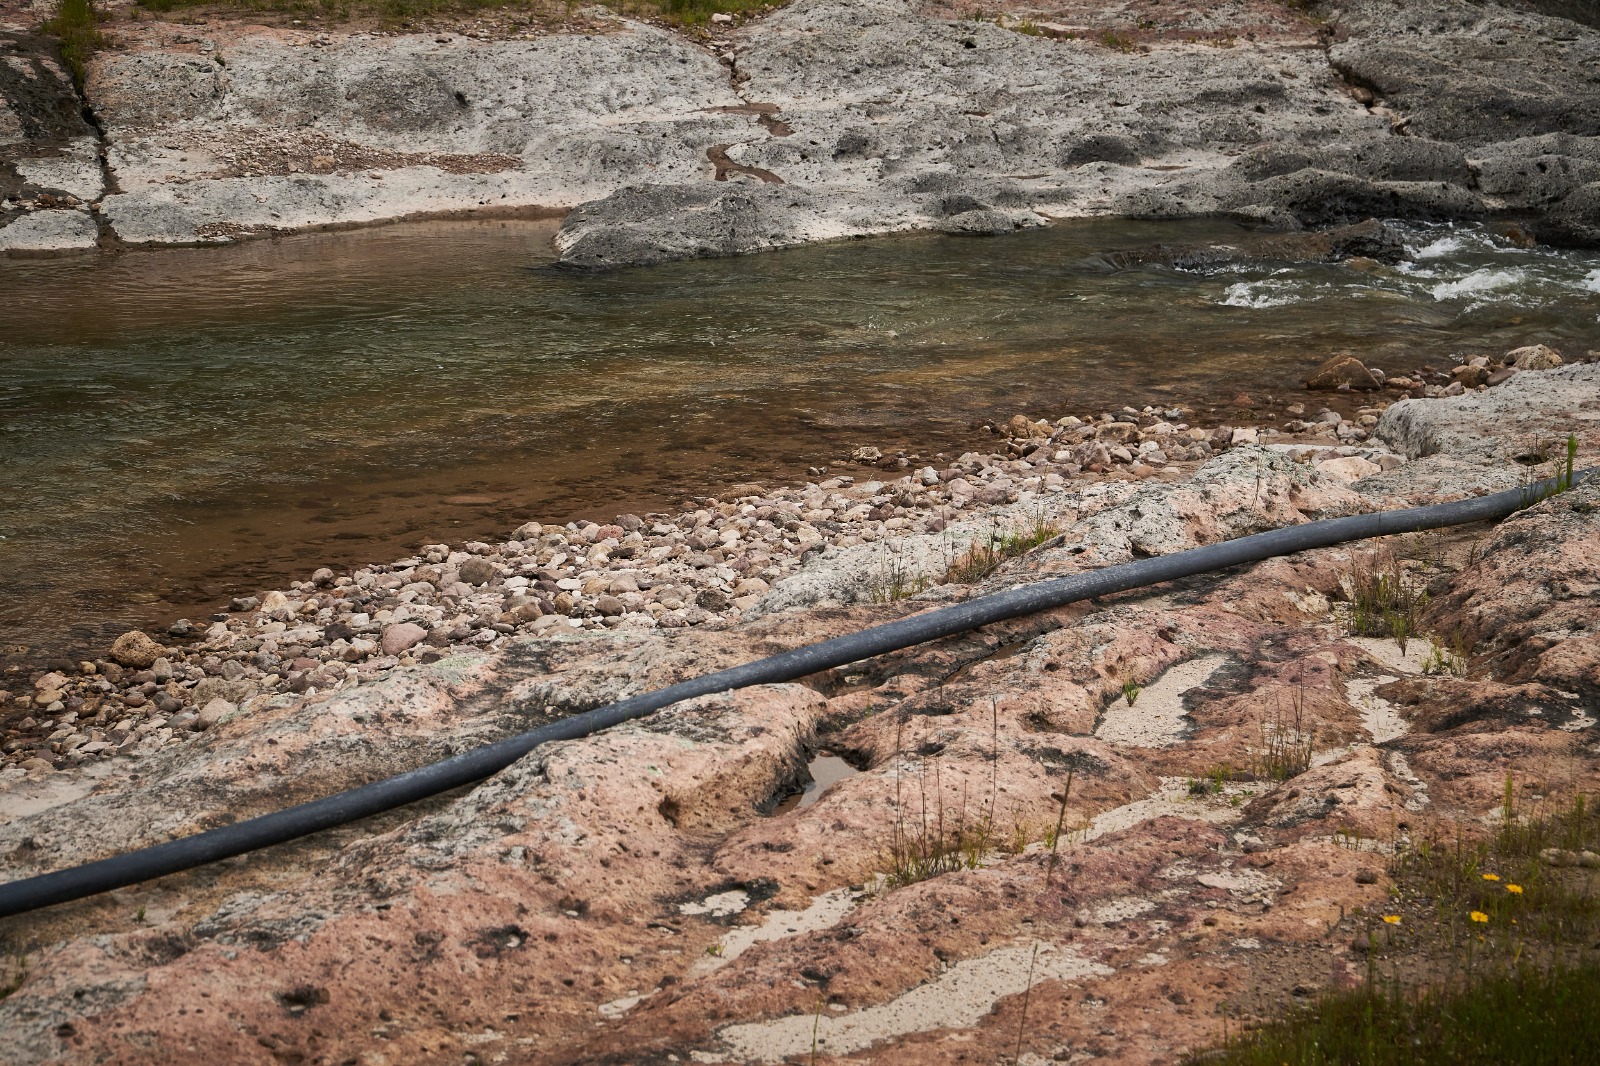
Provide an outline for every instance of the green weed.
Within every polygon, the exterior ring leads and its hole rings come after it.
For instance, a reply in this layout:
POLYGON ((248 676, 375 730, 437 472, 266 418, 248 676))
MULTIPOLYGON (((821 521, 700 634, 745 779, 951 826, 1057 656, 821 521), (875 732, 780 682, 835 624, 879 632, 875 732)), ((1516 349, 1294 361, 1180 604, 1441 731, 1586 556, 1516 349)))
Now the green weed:
POLYGON ((1350 607, 1346 621, 1347 631, 1351 636, 1393 637, 1404 655, 1410 639, 1418 633, 1421 612, 1428 600, 1427 592, 1404 571, 1394 553, 1382 547, 1370 561, 1353 565, 1349 583, 1350 607))
POLYGON ((87 62, 94 52, 105 46, 106 40, 99 28, 99 18, 90 0, 61 0, 56 17, 46 22, 42 29, 60 40, 62 55, 72 74, 75 84, 81 92, 84 86, 87 62))
MULTIPOLYGON (((1569 433, 1564 443, 1561 463, 1553 480, 1549 484, 1536 488, 1531 469, 1524 475, 1530 480, 1523 487, 1523 507, 1532 506, 1555 495, 1563 493, 1571 489, 1575 483, 1575 464, 1578 448, 1576 436, 1569 433)), ((1540 440, 1532 452, 1525 458, 1519 457, 1518 462, 1529 462, 1533 465, 1541 465, 1556 457, 1552 441, 1540 440)))
POLYGON ((1447 646, 1436 642, 1432 643, 1429 654, 1423 658, 1422 672, 1427 675, 1447 675, 1458 677, 1466 677, 1469 653, 1465 638, 1458 629, 1447 646))
POLYGON ((1134 705, 1142 689, 1138 684, 1130 679, 1124 681, 1121 687, 1121 692, 1129 707, 1134 705))
POLYGON ((952 562, 943 579, 944 583, 975 583, 991 575, 1007 561, 1019 557, 1059 536, 1060 529, 1040 511, 1033 514, 1026 525, 1018 530, 1004 530, 997 519, 992 524, 990 532, 986 538, 972 542, 969 548, 952 562))
POLYGON ((1110 30, 1106 30, 1098 36, 1097 41, 1100 45, 1109 49, 1126 54, 1134 52, 1137 47, 1135 40, 1129 35, 1110 30))
POLYGON ((1191 795, 1214 795, 1222 793, 1226 785, 1235 779, 1235 771, 1229 763, 1223 763, 1205 772, 1197 778, 1190 778, 1188 782, 1188 790, 1191 795))

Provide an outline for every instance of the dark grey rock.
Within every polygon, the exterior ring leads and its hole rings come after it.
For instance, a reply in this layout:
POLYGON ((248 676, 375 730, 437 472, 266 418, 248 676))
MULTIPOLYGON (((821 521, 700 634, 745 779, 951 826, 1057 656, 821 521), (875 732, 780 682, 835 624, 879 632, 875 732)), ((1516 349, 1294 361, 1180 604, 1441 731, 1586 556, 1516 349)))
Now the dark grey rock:
POLYGON ((1540 240, 1553 245, 1569 247, 1600 247, 1600 182, 1591 182, 1576 189, 1554 206, 1538 225, 1536 231, 1540 240))
POLYGON ((1345 4, 1336 20, 1338 33, 1348 38, 1332 46, 1329 60, 1347 80, 1371 90, 1383 102, 1406 118, 1410 134, 1465 145, 1481 145, 1543 133, 1600 134, 1600 81, 1594 78, 1594 63, 1600 59, 1600 34, 1578 22, 1548 18, 1491 4, 1476 4, 1452 0, 1421 0, 1400 5, 1374 0, 1358 0, 1345 4))
POLYGON ((1392 218, 1427 221, 1440 221, 1479 218, 1485 213, 1480 196, 1461 186, 1445 182, 1371 181, 1347 174, 1308 169, 1250 184, 1235 194, 1231 207, 1264 206, 1279 208, 1303 226, 1321 226, 1370 218, 1392 218))

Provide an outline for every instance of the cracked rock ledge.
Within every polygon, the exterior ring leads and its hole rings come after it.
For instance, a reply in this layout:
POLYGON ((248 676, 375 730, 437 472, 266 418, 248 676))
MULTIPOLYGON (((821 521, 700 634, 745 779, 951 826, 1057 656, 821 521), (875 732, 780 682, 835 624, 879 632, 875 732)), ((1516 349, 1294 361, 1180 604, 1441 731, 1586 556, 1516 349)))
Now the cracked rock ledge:
POLYGON ((332 32, 216 19, 112 21, 109 48, 92 59, 81 101, 46 38, 0 25, 0 251, 41 252, 107 245, 191 244, 407 218, 510 212, 567 216, 556 242, 570 267, 605 268, 913 229, 992 235, 1086 214, 1158 218, 1213 215, 1290 231, 1379 216, 1433 220, 1512 218, 1538 240, 1591 247, 1600 242, 1600 35, 1577 4, 1540 0, 1541 13, 1461 0, 1331 0, 1305 11, 1261 0, 1238 0, 1201 11, 1140 1, 1118 7, 1063 0, 1022 33, 1016 16, 981 22, 903 0, 805 0, 699 39, 590 7, 574 30, 521 36, 332 32))

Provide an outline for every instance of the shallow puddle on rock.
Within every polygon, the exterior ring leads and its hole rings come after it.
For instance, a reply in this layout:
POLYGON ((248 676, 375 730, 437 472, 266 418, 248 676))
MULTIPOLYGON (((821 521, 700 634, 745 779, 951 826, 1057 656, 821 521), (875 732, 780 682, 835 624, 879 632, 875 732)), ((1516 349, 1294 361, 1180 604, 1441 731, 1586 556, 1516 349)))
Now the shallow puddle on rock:
POLYGON ((843 759, 829 753, 820 753, 808 763, 808 771, 811 779, 800 792, 792 793, 783 798, 773 812, 774 817, 805 808, 816 802, 829 787, 860 772, 843 759))
POLYGON ((1024 639, 1001 645, 991 652, 958 668, 942 683, 947 686, 966 679, 973 669, 981 665, 1005 660, 1023 653, 1033 644, 1036 638, 1031 636, 1024 639))
POLYGON ((1160 789, 1149 796, 1102 812, 1070 839, 1075 843, 1085 843, 1159 817, 1169 816, 1226 825, 1242 818, 1244 804, 1256 795, 1271 788, 1271 784, 1260 782, 1233 782, 1223 785, 1221 793, 1191 793, 1189 779, 1184 777, 1162 777, 1160 789))
POLYGON ((750 905, 750 896, 748 892, 738 889, 734 889, 712 895, 699 902, 686 902, 679 905, 680 913, 690 916, 726 917, 742 912, 750 905))
POLYGON ((26 780, 12 784, 5 792, 4 806, 0 810, 0 825, 20 820, 81 798, 92 792, 100 780, 115 772, 114 764, 101 762, 84 764, 74 768, 72 774, 54 773, 37 780, 26 780))

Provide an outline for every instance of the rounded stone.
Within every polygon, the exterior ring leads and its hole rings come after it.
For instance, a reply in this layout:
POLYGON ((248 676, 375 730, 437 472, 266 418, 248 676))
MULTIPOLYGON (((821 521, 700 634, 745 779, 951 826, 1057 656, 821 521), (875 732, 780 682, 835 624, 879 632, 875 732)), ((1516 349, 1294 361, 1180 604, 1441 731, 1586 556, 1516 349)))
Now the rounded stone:
POLYGON ((111 659, 123 666, 138 669, 147 669, 154 665, 157 659, 165 656, 165 649, 142 631, 134 630, 123 634, 114 641, 110 650, 111 659))
POLYGON ((403 622, 388 626, 383 630, 381 642, 382 653, 387 656, 397 656, 418 644, 428 635, 428 631, 421 626, 411 622, 403 622))

